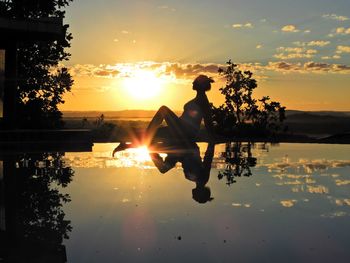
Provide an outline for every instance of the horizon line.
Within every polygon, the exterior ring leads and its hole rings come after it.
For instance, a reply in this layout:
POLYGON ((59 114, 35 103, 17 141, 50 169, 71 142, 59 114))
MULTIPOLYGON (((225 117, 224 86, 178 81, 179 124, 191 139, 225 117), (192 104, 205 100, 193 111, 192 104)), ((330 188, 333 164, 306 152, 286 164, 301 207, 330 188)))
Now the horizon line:
MULTIPOLYGON (((98 110, 92 109, 94 110, 61 110, 61 112, 112 112, 129 111, 156 111, 159 109, 131 109, 113 110, 98 110)), ((310 110, 292 109, 286 109, 286 111, 292 111, 311 112, 350 112, 350 108, 349 110, 310 110)), ((173 111, 184 111, 181 109, 182 110, 177 110, 177 109, 173 111)))

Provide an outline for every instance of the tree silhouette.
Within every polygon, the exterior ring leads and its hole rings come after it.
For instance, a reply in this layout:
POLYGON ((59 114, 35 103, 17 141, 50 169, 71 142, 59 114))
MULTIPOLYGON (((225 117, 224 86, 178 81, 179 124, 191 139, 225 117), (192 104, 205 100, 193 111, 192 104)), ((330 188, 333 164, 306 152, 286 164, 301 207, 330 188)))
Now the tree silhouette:
POLYGON ((253 74, 249 71, 242 71, 237 69, 238 65, 233 63, 229 60, 226 65, 228 65, 226 69, 219 68, 219 74, 223 76, 226 80, 226 84, 224 88, 220 88, 221 93, 225 96, 225 103, 226 109, 229 113, 233 115, 237 125, 239 125, 245 122, 250 119, 251 115, 255 108, 256 100, 252 98, 253 91, 257 86, 256 80, 252 78, 253 74))
POLYGON ((272 131, 276 131, 279 130, 281 124, 285 119, 285 107, 281 106, 280 102, 270 101, 270 96, 265 96, 261 99, 259 99, 260 104, 259 106, 252 115, 252 119, 255 126, 261 129, 272 131))
MULTIPOLYGON (((59 67, 59 61, 67 60, 71 55, 64 50, 70 46, 72 36, 67 30, 69 25, 64 25, 64 36, 60 39, 49 41, 28 40, 18 43, 18 86, 16 102, 18 111, 18 120, 17 125, 21 127, 38 128, 52 128, 61 127, 64 123, 60 120, 62 115, 58 108, 59 104, 64 103, 63 96, 64 93, 70 91, 73 81, 67 69, 63 67, 59 67)), ((36 0, 32 1, 22 0, 9 0, 0 3, 0 15, 21 20, 22 19, 33 19, 55 17, 64 18, 65 14, 64 8, 73 0, 36 0)))
POLYGON ((239 70, 238 65, 233 63, 229 60, 225 69, 219 68, 218 72, 220 76, 224 77, 226 82, 224 87, 220 88, 220 92, 225 98, 225 103, 218 107, 212 106, 213 119, 216 124, 217 131, 226 135, 249 135, 264 134, 267 132, 277 131, 285 118, 285 108, 279 102, 271 101, 269 97, 265 96, 261 99, 254 99, 253 92, 257 87, 257 82, 253 77, 253 73, 249 71, 243 71, 239 70))

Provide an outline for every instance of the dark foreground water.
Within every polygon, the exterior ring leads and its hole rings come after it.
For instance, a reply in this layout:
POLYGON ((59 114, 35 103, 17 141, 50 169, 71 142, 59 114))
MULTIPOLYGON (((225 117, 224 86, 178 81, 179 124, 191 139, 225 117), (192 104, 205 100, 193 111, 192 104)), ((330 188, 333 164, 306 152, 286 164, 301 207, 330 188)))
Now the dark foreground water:
MULTIPOLYGON (((283 144, 274 146, 258 144, 254 145, 233 143, 229 145, 216 145, 211 165, 210 177, 202 192, 196 190, 196 177, 193 169, 185 175, 181 163, 164 173, 159 173, 145 148, 122 151, 114 159, 110 155, 116 144, 96 144, 91 153, 75 153, 25 154, 5 157, 0 161, 1 195, 1 228, 2 242, 1 259, 10 262, 137 262, 350 262, 350 145, 283 144)), ((199 144, 201 157, 208 156, 207 144, 199 144)), ((166 154, 160 154, 161 159, 165 160, 166 154)), ((195 165, 195 159, 188 158, 195 165)))

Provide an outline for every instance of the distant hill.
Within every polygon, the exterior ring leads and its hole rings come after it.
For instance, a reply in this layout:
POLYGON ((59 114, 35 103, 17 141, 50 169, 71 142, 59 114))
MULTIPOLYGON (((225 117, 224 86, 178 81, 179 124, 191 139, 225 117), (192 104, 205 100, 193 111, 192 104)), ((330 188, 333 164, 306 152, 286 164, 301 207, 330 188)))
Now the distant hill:
POLYGON ((154 110, 123 110, 121 111, 63 111, 63 118, 94 118, 99 116, 103 113, 106 118, 149 118, 153 117, 156 111, 154 110))
POLYGON ((319 112, 310 112, 294 111, 286 114, 287 118, 285 124, 288 128, 289 132, 300 134, 313 135, 317 137, 321 136, 338 134, 341 133, 346 133, 350 132, 350 116, 349 112, 333 112, 329 111, 319 112))
MULTIPOLYGON (((299 134, 317 137, 322 137, 337 134, 350 132, 350 112, 328 111, 309 111, 287 110, 286 113, 287 118, 285 122, 289 132, 295 134, 299 134)), ((82 118, 95 119, 102 114, 104 114, 106 120, 112 121, 113 120, 118 121, 118 119, 140 119, 140 121, 146 121, 154 116, 156 110, 123 110, 121 111, 63 111, 63 118, 68 121, 69 119, 79 121, 79 126, 82 118)), ((179 116, 182 112, 176 112, 179 116)))
POLYGON ((291 110, 286 110, 286 115, 287 117, 292 115, 305 113, 313 115, 324 116, 344 117, 350 117, 350 111, 309 111, 291 110))

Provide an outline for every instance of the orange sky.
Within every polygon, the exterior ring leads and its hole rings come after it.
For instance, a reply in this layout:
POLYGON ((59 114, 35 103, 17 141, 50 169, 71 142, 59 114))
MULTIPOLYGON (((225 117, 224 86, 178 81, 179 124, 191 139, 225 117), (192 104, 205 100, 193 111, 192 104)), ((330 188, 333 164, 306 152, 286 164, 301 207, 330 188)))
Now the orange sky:
POLYGON ((216 71, 229 59, 252 71, 258 82, 256 97, 268 95, 290 109, 311 110, 350 110, 348 99, 350 95, 350 20, 342 10, 350 10, 350 2, 341 0, 327 2, 295 0, 291 6, 288 0, 275 1, 246 0, 224 1, 195 0, 183 2, 154 0, 150 1, 133 0, 129 1, 117 1, 107 0, 103 2, 88 0, 83 2, 75 1, 68 7, 65 22, 69 24, 74 37, 70 51, 72 55, 71 60, 65 63, 74 77, 75 83, 71 93, 65 95, 66 104, 61 105, 60 110, 100 110, 155 109, 164 104, 175 110, 181 110, 184 103, 195 96, 190 84, 199 73, 212 76, 216 81, 208 97, 216 105, 222 104, 223 99, 218 90, 223 84, 216 71))
MULTIPOLYGON (((216 81, 212 86, 212 90, 208 94, 210 101, 217 105, 223 104, 223 97, 218 90, 225 84, 216 72, 218 65, 211 64, 203 65, 196 64, 192 65, 182 65, 166 63, 153 63, 123 64, 112 67, 101 66, 97 68, 93 67, 87 70, 86 68, 71 69, 75 82, 72 93, 65 94, 66 103, 61 106, 61 110, 113 110, 136 109, 156 109, 165 104, 175 110, 181 110, 183 104, 195 95, 191 83, 197 74, 202 73, 212 76, 216 81), (123 68, 128 70, 122 73, 123 68)), ((255 91, 256 99, 269 94, 273 100, 279 101, 289 109, 312 110, 349 110, 348 98, 350 94, 347 85, 349 81, 349 75, 330 72, 315 72, 302 69, 279 71, 275 68, 268 69, 257 66, 249 66, 253 71, 258 82, 258 87, 255 91)))

